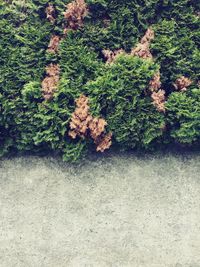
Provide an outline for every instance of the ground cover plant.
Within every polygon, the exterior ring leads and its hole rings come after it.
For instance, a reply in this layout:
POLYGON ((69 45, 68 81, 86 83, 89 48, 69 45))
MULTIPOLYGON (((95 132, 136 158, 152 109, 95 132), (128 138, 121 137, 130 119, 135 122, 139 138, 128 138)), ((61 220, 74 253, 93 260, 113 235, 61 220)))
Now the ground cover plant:
POLYGON ((53 151, 62 155, 64 160, 75 161, 89 151, 96 150, 100 153, 113 148, 125 150, 146 150, 174 144, 199 147, 200 141, 200 2, 195 0, 99 0, 56 0, 52 1, 42 0, 2 0, 0 6, 0 156, 12 152, 23 151, 40 152, 53 151))

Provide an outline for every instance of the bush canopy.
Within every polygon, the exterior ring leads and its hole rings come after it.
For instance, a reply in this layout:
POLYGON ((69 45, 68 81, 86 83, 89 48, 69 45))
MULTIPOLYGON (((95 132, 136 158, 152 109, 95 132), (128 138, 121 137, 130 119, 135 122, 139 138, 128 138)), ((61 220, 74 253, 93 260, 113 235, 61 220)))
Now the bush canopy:
POLYGON ((200 143, 200 1, 192 0, 83 0, 70 1, 66 0, 2 0, 0 6, 0 156, 17 151, 26 151, 39 152, 54 151, 63 155, 64 160, 75 161, 90 150, 103 151, 112 147, 122 150, 138 150, 154 149, 172 144, 199 147, 200 143))

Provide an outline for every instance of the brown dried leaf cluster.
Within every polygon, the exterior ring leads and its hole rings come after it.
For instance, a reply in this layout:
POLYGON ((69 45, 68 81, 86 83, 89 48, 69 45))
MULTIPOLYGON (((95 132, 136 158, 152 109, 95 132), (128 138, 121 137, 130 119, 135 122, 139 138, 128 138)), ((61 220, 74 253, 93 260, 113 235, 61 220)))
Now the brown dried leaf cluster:
POLYGON ((142 37, 141 41, 142 45, 144 43, 149 43, 149 45, 151 41, 154 40, 155 36, 153 29, 151 27, 149 28, 148 28, 144 36, 142 37))
POLYGON ((92 117, 89 113, 89 106, 88 102, 89 102, 88 98, 86 96, 82 95, 75 101, 76 103, 76 108, 73 114, 71 119, 70 126, 69 136, 70 136, 74 139, 78 136, 83 137, 87 136, 88 128, 88 126, 92 119, 92 117))
POLYGON ((47 75, 42 82, 42 90, 43 96, 45 100, 51 100, 55 91, 56 90, 58 85, 59 79, 60 68, 58 64, 52 64, 52 63, 46 67, 46 75, 47 75))
POLYGON ((156 92, 160 89, 161 85, 160 76, 160 72, 159 72, 155 74, 153 78, 150 82, 149 84, 149 88, 150 92, 156 92))
POLYGON ((160 72, 158 72, 152 77, 154 78, 150 81, 148 90, 150 91, 153 104, 159 112, 165 112, 165 103, 166 99, 165 94, 165 90, 161 89, 160 72))
MULTIPOLYGON (((134 56, 137 56, 145 59, 150 58, 152 59, 153 57, 150 51, 150 44, 151 42, 154 38, 154 32, 151 27, 146 31, 145 35, 142 38, 139 44, 134 48, 132 50, 130 54, 134 56)), ((127 53, 122 49, 112 51, 108 49, 104 49, 102 52, 107 61, 106 63, 109 64, 113 63, 118 55, 122 54, 123 53, 127 53)), ((158 77, 157 77, 158 80, 160 78, 158 77)), ((156 79, 156 77, 154 78, 156 79)), ((154 86, 153 84, 152 86, 154 86)))
POLYGON ((112 144, 112 133, 110 133, 103 135, 99 140, 98 138, 97 146, 96 150, 99 152, 104 152, 105 150, 110 148, 112 144))
POLYGON ((107 126, 107 122, 104 119, 100 118, 92 118, 92 119, 89 124, 90 135, 92 138, 92 139, 96 141, 102 134, 103 132, 104 134, 105 128, 107 126))
MULTIPOLYGON (((85 17, 86 17, 88 13, 88 9, 86 4, 84 0, 76 0, 71 3, 67 4, 67 9, 64 13, 64 16, 67 22, 67 25, 68 29, 76 30, 80 27, 84 26, 83 25, 83 21, 85 17)), ((67 29, 65 29, 65 33, 66 31, 67 29)))
POLYGON ((118 56, 123 53, 124 53, 126 52, 122 49, 120 49, 113 51, 112 51, 108 49, 104 49, 103 51, 102 49, 102 52, 107 61, 105 62, 108 64, 110 64, 114 62, 117 57, 118 56))
POLYGON ((150 51, 150 43, 154 38, 154 32, 150 27, 146 32, 144 36, 142 38, 140 42, 136 47, 132 49, 131 54, 131 55, 140 57, 145 59, 149 58, 152 59, 153 57, 150 51))
MULTIPOLYGON (((50 63, 46 68, 46 77, 43 79, 42 84, 42 93, 45 100, 51 100, 55 91, 56 90, 58 85, 59 79, 60 68, 58 64, 54 64, 50 63)), ((56 35, 53 35, 50 40, 47 51, 52 53, 56 53, 58 52, 59 44, 61 39, 62 38, 56 35)), ((47 18, 52 24, 54 24, 56 19, 55 9, 53 5, 49 3, 45 10, 47 18)))
POLYGON ((159 112, 165 112, 165 91, 161 89, 159 91, 155 92, 152 93, 151 97, 153 101, 153 104, 159 112))
POLYGON ((48 5, 45 10, 47 18, 52 24, 54 24, 56 19, 55 16, 56 18, 55 13, 55 9, 53 5, 52 4, 48 4, 48 5))
POLYGON ((107 123, 104 119, 100 118, 96 118, 92 117, 89 111, 90 107, 89 106, 89 100, 86 96, 82 95, 76 100, 76 108, 73 114, 71 119, 70 126, 69 136, 74 139, 78 136, 84 138, 84 137, 88 137, 90 136, 94 141, 94 142, 97 146, 97 151, 101 151, 102 152, 109 148, 110 147, 112 142, 111 141, 112 135, 111 133, 105 134, 105 128, 107 124, 107 123))
POLYGON ((51 53, 57 53, 58 51, 59 45, 61 38, 61 37, 57 35, 53 35, 50 40, 47 51, 51 53))
POLYGON ((182 76, 183 77, 178 78, 175 82, 174 86, 176 90, 183 92, 184 92, 188 89, 186 88, 189 87, 192 83, 192 81, 186 77, 182 76))

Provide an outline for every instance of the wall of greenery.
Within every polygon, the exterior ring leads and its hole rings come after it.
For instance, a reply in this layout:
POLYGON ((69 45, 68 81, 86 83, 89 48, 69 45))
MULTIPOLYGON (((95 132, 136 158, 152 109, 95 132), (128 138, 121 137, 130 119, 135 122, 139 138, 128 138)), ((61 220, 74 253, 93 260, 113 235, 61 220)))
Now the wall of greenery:
POLYGON ((89 99, 91 115, 105 119, 107 123, 106 132, 112 132, 112 148, 127 150, 142 150, 155 149, 172 144, 200 147, 200 1, 192 0, 89 0, 85 1, 89 12, 85 18, 82 26, 75 30, 68 29, 66 34, 62 33, 67 22, 63 15, 70 0, 2 0, 0 6, 0 155, 21 151, 42 152, 53 151, 62 155, 64 160, 75 161, 89 151, 95 150, 95 146, 90 138, 80 137, 73 139, 68 135, 72 115, 76 107, 75 100, 81 95, 86 95, 89 99), (46 74, 45 69, 51 63, 60 65, 59 83, 52 99, 47 101, 43 97, 41 84, 46 74), (161 87, 165 92, 165 112, 160 112, 153 103, 151 95, 146 92, 150 82, 158 71, 160 74, 161 87), (151 27, 156 35, 149 46, 153 59, 145 59, 131 55, 131 50, 138 44, 145 33, 151 27), (124 53, 118 56, 112 64, 107 64, 102 51, 108 49, 112 51, 123 49, 124 53), (57 54, 47 52, 50 39, 54 34, 62 36, 57 54), (184 90, 178 90, 174 84, 179 78, 183 76, 191 80, 191 84, 184 90), (52 23, 47 18, 46 9, 49 4, 54 5, 56 22, 52 23))

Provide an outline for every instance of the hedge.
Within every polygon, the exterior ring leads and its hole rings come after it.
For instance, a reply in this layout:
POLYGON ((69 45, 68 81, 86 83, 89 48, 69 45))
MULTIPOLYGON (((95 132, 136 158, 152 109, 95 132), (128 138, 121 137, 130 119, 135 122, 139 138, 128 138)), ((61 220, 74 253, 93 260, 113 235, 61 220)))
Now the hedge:
POLYGON ((0 5, 0 155, 22 151, 40 152, 44 153, 52 151, 62 155, 64 160, 75 161, 90 151, 95 150, 100 143, 106 149, 110 147, 122 150, 150 150, 173 144, 198 147, 200 143, 200 2, 193 0, 84 0, 49 0, 2 0, 0 5), (88 102, 88 106, 81 104, 82 112, 77 104, 81 96, 85 96, 88 102), (91 126, 96 133, 96 139, 91 138, 91 126), (111 140, 106 139, 108 132, 112 136, 111 140), (75 134, 74 139, 70 134, 71 129, 75 134))

